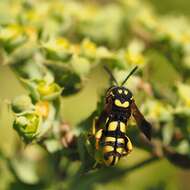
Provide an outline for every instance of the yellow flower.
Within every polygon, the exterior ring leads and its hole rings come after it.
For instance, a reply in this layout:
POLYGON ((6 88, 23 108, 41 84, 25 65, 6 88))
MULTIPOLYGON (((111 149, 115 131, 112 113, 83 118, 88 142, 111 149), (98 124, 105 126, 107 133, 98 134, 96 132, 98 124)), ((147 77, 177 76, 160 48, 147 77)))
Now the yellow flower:
POLYGON ((51 94, 55 92, 57 87, 55 83, 47 84, 44 83, 46 82, 40 82, 37 89, 38 89, 38 93, 39 92, 41 96, 45 96, 51 94))
POLYGON ((96 44, 89 40, 90 39, 85 39, 82 43, 82 44, 81 48, 84 54, 90 57, 95 57, 96 56, 96 52, 97 48, 96 49, 96 44))
POLYGON ((190 107, 190 89, 189 85, 184 84, 180 83, 178 85, 178 92, 181 99, 184 104, 188 107, 190 107))
POLYGON ((40 101, 42 102, 38 102, 35 106, 35 110, 37 114, 43 117, 47 118, 49 113, 49 102, 45 101, 40 101))
POLYGON ((2 28, 1 27, 0 34, 0 40, 3 40, 4 41, 16 38, 23 34, 23 28, 19 25, 9 25, 9 26, 2 28))
POLYGON ((167 120, 171 119, 170 113, 172 108, 168 105, 162 102, 154 100, 155 101, 151 100, 149 102, 148 100, 144 107, 145 110, 147 110, 148 114, 149 117, 154 119, 157 120, 167 120))
POLYGON ((145 59, 144 56, 143 56, 140 54, 135 54, 131 52, 126 52, 125 57, 128 63, 136 65, 143 64, 145 63, 145 59))
POLYGON ((189 45, 190 43, 190 33, 186 33, 188 32, 184 33, 181 37, 181 41, 184 45, 185 44, 189 45))
POLYGON ((30 27, 28 26, 24 28, 24 30, 31 41, 36 41, 38 36, 37 31, 38 30, 34 27, 30 27))
POLYGON ((141 42, 137 40, 133 40, 129 45, 127 50, 125 54, 125 58, 128 63, 131 64, 139 65, 140 64, 145 64, 146 60, 145 62, 145 58, 142 53, 142 52, 144 49, 144 44, 141 42))
POLYGON ((68 40, 64 38, 59 38, 55 39, 52 39, 46 43, 44 43, 41 45, 47 49, 54 51, 60 51, 69 50, 70 46, 70 44, 68 40))
POLYGON ((80 54, 80 45, 76 44, 72 44, 70 48, 71 53, 76 54, 80 54))
POLYGON ((155 15, 150 7, 147 6, 146 8, 139 10, 139 13, 137 15, 137 22, 138 22, 147 28, 151 30, 153 30, 157 28, 158 26, 158 21, 155 16, 155 15))

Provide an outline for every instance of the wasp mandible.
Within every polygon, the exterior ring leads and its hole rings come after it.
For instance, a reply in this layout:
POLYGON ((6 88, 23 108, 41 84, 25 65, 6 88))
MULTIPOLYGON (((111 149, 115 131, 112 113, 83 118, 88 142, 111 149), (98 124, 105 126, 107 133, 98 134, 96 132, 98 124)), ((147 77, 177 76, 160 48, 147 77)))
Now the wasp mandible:
POLYGON ((151 139, 151 124, 145 119, 143 115, 139 110, 134 100, 133 95, 129 89, 124 87, 124 85, 131 75, 136 71, 138 67, 135 67, 127 76, 120 86, 110 71, 107 67, 104 67, 108 73, 115 84, 108 89, 106 93, 104 108, 99 117, 94 120, 93 129, 93 133, 95 137, 95 145, 97 150, 102 152, 103 159, 103 163, 107 165, 107 166, 114 165, 118 162, 120 158, 128 154, 132 151, 132 144, 129 138, 126 134, 127 127, 127 123, 132 114, 137 124, 140 129, 149 140, 151 139))

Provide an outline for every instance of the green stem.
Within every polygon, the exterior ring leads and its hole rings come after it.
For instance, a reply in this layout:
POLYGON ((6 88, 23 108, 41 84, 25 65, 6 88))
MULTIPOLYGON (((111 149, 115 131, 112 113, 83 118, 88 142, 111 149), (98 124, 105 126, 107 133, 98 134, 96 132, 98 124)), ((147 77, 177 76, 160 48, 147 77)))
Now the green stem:
POLYGON ((156 161, 160 159, 159 157, 150 157, 152 158, 148 158, 148 159, 136 164, 136 165, 130 167, 126 169, 124 169, 124 173, 130 172, 143 167, 156 161))
POLYGON ((99 169, 94 172, 90 172, 83 175, 74 179, 74 180, 71 184, 70 189, 72 189, 77 186, 78 189, 80 190, 84 190, 88 189, 89 190, 93 189, 94 185, 98 183, 106 183, 112 180, 118 179, 119 178, 128 173, 141 168, 158 160, 160 159, 157 157, 152 157, 150 158, 149 158, 128 168, 124 168, 124 169, 121 168, 111 167, 99 169))

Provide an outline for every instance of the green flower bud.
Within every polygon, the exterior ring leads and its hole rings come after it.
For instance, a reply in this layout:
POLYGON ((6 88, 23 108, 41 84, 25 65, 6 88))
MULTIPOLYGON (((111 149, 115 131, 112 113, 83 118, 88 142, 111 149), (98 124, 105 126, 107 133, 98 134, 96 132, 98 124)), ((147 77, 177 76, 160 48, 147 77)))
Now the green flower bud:
POLYGON ((45 43, 42 43, 42 47, 44 51, 47 58, 53 60, 65 61, 69 59, 70 58, 72 54, 71 52, 71 48, 70 44, 68 40, 64 38, 59 38, 57 39, 53 39, 45 43))
POLYGON ((18 115, 17 115, 15 120, 13 124, 13 127, 26 142, 30 142, 37 136, 41 120, 40 116, 34 113, 35 112, 27 113, 25 111, 25 113, 18 115))
POLYGON ((14 99, 12 102, 12 110, 17 113, 22 112, 28 110, 32 110, 34 107, 31 101, 31 98, 29 96, 25 95, 20 95, 22 96, 19 96, 15 98, 14 99))
POLYGON ((88 74, 88 73, 90 69, 90 64, 88 60, 84 58, 77 56, 73 56, 72 63, 73 68, 76 73, 80 75, 84 75, 88 74))
POLYGON ((52 83, 48 84, 44 82, 46 81, 42 81, 38 84, 37 89, 37 90, 40 95, 41 99, 46 100, 52 100, 57 98, 61 93, 62 89, 55 83, 52 83))
POLYGON ((92 59, 96 57, 97 49, 96 44, 89 40, 90 39, 86 39, 82 42, 81 49, 82 52, 81 53, 85 56, 89 58, 93 58, 92 59))
POLYGON ((21 45, 26 42, 27 38, 26 34, 24 32, 23 28, 19 25, 14 24, 16 25, 12 25, 5 27, 3 27, 0 31, 0 41, 3 45, 3 47, 8 53, 12 52, 15 48, 21 45))
POLYGON ((33 99, 38 100, 36 101, 43 100, 49 100, 47 101, 55 100, 61 93, 63 88, 62 88, 57 84, 53 82, 51 82, 49 83, 44 80, 29 80, 21 79, 21 81, 30 92, 31 95, 33 99))

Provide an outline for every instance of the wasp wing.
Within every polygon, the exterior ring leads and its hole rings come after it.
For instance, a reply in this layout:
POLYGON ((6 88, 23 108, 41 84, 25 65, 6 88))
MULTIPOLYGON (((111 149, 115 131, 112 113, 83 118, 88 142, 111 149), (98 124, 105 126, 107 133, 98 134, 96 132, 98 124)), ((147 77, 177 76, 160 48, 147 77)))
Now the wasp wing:
POLYGON ((151 140, 151 131, 152 127, 150 123, 147 121, 146 120, 143 115, 138 108, 133 99, 131 106, 131 108, 132 114, 136 121, 138 126, 140 129, 149 140, 151 140))

